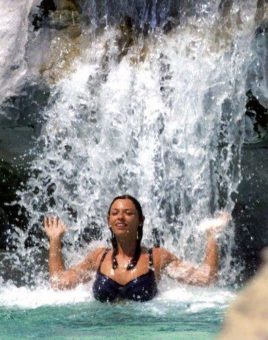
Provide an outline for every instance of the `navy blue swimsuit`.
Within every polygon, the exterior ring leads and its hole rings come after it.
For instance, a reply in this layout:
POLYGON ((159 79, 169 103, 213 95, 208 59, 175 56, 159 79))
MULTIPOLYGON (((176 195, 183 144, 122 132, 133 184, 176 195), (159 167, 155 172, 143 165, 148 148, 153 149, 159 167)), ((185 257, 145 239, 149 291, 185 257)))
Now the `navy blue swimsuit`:
POLYGON ((153 262, 152 249, 148 250, 149 258, 149 271, 146 273, 132 280, 126 284, 122 285, 115 281, 111 278, 106 275, 101 273, 101 266, 104 259, 106 255, 109 250, 107 249, 102 256, 96 275, 96 279, 93 285, 93 291, 94 297, 98 300, 102 302, 111 302, 118 298, 122 299, 126 299, 143 302, 150 300, 156 295, 157 291, 157 286, 153 266, 153 262))

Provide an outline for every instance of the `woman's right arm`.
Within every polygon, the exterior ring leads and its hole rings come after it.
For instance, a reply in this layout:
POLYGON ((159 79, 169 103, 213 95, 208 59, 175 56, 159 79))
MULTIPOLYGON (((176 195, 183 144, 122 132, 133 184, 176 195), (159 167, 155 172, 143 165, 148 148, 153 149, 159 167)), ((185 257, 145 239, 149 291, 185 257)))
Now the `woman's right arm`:
POLYGON ((91 279, 90 270, 96 270, 97 264, 100 256, 104 250, 103 248, 99 248, 94 251, 90 252, 86 258, 79 264, 68 269, 65 268, 64 263, 62 256, 62 251, 61 240, 63 236, 67 229, 65 225, 59 218, 55 217, 46 217, 44 220, 44 225, 45 231, 49 240, 49 271, 51 283, 51 287, 58 289, 69 289, 73 288, 79 284, 87 282, 91 279))

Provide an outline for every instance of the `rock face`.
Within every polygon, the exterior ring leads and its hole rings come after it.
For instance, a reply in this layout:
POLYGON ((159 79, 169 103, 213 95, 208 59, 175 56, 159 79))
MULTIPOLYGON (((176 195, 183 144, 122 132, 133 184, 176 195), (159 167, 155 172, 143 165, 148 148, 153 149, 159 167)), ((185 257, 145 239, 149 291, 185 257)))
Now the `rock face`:
POLYGON ((44 121, 42 114, 43 107, 46 106, 49 96, 49 88, 41 83, 39 84, 26 84, 19 94, 10 97, 4 101, 0 107, 0 179, 0 193, 1 197, 0 202, 0 248, 5 248, 7 239, 6 230, 13 230, 13 225, 23 228, 27 220, 25 213, 20 208, 16 202, 16 192, 23 187, 27 180, 28 176, 28 166, 33 156, 28 151, 33 148, 36 139, 39 135, 44 121))
POLYGON ((23 185, 26 181, 27 177, 27 173, 24 168, 17 166, 13 166, 6 162, 0 159, 0 179, 1 177, 0 186, 1 199, 0 202, 0 249, 5 249, 8 242, 8 237, 10 233, 14 232, 14 226, 17 226, 23 229, 26 224, 27 220, 25 211, 21 211, 21 207, 16 203, 16 192, 18 189, 22 189, 23 185))
MULTIPOLYGON (((267 321, 268 313, 268 291, 267 287, 268 277, 268 263, 266 259, 266 262, 257 274, 246 286, 231 305, 224 321, 223 328, 218 339, 221 340, 233 340, 237 339, 250 340, 262 340, 268 339, 268 325, 267 321)), ((267 249, 266 251, 266 257, 267 259, 267 249)))
POLYGON ((1 22, 0 31, 0 44, 1 48, 0 55, 0 104, 3 98, 13 94, 13 89, 23 83, 25 74, 27 67, 24 56, 25 56, 25 48, 28 38, 28 16, 34 0, 27 0, 23 1, 10 1, 7 6, 4 2, 0 3, 1 22))
POLYGON ((42 0, 39 6, 33 7, 33 0, 27 0, 27 5, 20 6, 18 2, 14 2, 14 6, 8 6, 6 23, 0 31, 0 36, 8 42, 6 52, 11 54, 2 59, 0 78, 4 81, 0 91, 0 192, 1 196, 0 205, 0 249, 5 247, 7 243, 7 231, 13 232, 13 226, 18 226, 23 229, 27 221, 26 212, 22 211, 16 203, 16 192, 24 186, 28 177, 28 166, 33 156, 30 151, 34 146, 44 124, 43 109, 47 106, 50 94, 50 85, 60 79, 70 68, 73 61, 80 53, 80 8, 76 1, 66 0, 42 0), (29 77, 26 76, 27 62, 29 77), (14 25, 9 22, 16 18, 14 25), (28 28, 28 16, 31 20, 28 28), (12 88, 6 88, 8 83, 12 88), (10 27, 15 27, 10 31, 10 27), (15 53, 15 58, 11 55, 15 53), (29 17, 31 7, 32 11, 29 17))
POLYGON ((241 165, 242 180, 238 188, 238 192, 234 199, 236 203, 233 215, 236 227, 236 243, 235 257, 242 260, 245 265, 242 281, 244 281, 255 272, 261 260, 260 255, 261 251, 268 243, 268 171, 268 110, 260 104, 256 97, 255 98, 249 90, 248 97, 248 102, 246 106, 246 122, 251 119, 251 126, 246 129, 246 142, 243 147, 241 165))
POLYGON ((18 94, 7 98, 0 106, 0 158, 14 166, 26 166, 28 161, 30 160, 29 150, 33 147, 35 139, 39 136, 44 119, 42 115, 42 110, 47 104, 50 92, 48 87, 41 82, 38 84, 25 84, 24 86, 18 94))
POLYGON ((242 171, 243 179, 238 188, 238 194, 236 198, 236 204, 233 215, 236 227, 236 246, 235 257, 242 260, 245 265, 243 276, 243 281, 249 277, 254 273, 261 261, 260 255, 262 250, 268 243, 268 160, 268 140, 256 144, 244 145, 242 159, 242 171))
POLYGON ((31 20, 35 31, 32 34, 32 41, 29 47, 29 59, 34 60, 39 53, 40 46, 46 45, 42 49, 42 53, 35 65, 39 73, 48 83, 53 84, 59 80, 71 70, 72 64, 76 57, 78 57, 83 49, 81 45, 83 41, 81 33, 81 13, 80 8, 75 1, 60 0, 56 1, 47 0, 43 0, 38 8, 40 10, 33 10, 31 15, 32 19, 31 20))

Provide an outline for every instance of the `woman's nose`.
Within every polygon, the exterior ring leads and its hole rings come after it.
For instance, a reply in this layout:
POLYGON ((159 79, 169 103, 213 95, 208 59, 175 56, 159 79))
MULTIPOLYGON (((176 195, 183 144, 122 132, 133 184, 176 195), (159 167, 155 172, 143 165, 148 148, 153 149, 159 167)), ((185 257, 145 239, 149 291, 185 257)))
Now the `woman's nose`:
POLYGON ((125 218, 124 217, 124 213, 123 212, 119 212, 118 214, 118 218, 121 219, 125 218))

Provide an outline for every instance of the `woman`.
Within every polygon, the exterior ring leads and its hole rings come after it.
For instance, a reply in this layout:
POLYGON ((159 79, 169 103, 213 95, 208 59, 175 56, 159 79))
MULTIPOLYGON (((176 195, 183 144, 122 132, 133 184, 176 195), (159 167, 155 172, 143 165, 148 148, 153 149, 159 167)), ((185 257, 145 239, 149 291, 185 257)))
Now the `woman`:
MULTIPOLYGON (((198 285, 208 285, 214 282, 218 269, 218 248, 215 236, 216 228, 207 229, 207 241, 204 260, 201 266, 195 267, 191 264, 182 261, 164 248, 157 248, 147 249, 141 246, 144 218, 140 204, 134 197, 127 195, 115 197, 108 211, 108 224, 112 234, 112 249, 99 248, 89 253, 87 257, 79 264, 69 269, 65 269, 61 248, 61 239, 66 230, 65 224, 59 219, 55 217, 47 217, 44 221, 45 231, 49 239, 50 246, 49 251, 49 270, 52 286, 59 289, 70 289, 81 283, 91 280, 91 272, 95 271, 96 275, 93 287, 93 291, 95 298, 101 301, 113 301, 119 298, 141 301, 151 300, 157 294, 157 282, 164 272, 181 282, 198 285)), ((228 214, 222 214, 215 222, 215 227, 223 226, 228 223, 229 218, 228 214)))

